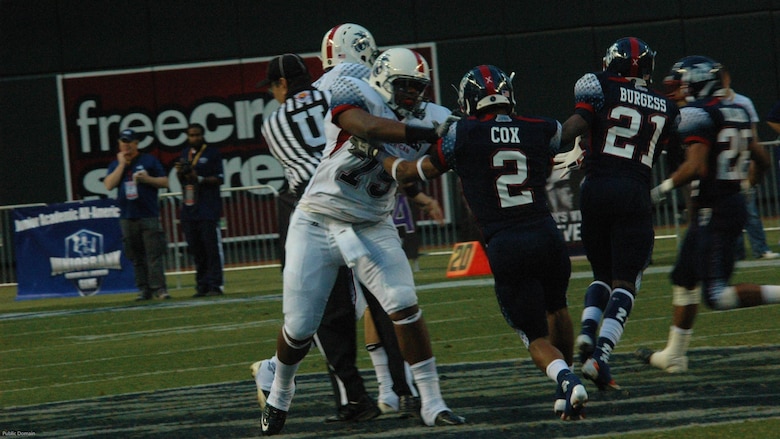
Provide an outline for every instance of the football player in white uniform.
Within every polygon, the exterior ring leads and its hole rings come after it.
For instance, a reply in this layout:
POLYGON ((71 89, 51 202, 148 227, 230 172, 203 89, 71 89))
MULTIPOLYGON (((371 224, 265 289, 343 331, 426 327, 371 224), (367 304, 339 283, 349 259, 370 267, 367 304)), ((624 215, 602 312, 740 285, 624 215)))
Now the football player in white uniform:
MULTIPOLYGON (((336 286, 331 294, 315 339, 318 347, 326 359, 337 402, 337 416, 327 417, 326 421, 356 421, 370 419, 378 413, 377 408, 384 414, 397 413, 402 417, 417 416, 420 408, 418 393, 412 383, 411 370, 401 355, 392 322, 373 296, 361 294, 362 288, 350 278, 348 287, 336 286), (355 320, 365 315, 365 345, 373 364, 379 391, 376 403, 366 397, 362 379, 355 366, 356 344, 343 342, 355 338, 355 320), (343 304, 351 300, 355 309, 345 309, 343 304), (351 291, 351 298, 333 297, 351 291)), ((282 106, 264 122, 263 131, 272 153, 289 171, 291 189, 296 188, 295 193, 290 195, 295 201, 284 203, 280 196, 280 234, 282 244, 286 241, 287 226, 292 212, 321 158, 321 150, 325 148, 324 134, 321 147, 316 149, 303 147, 299 134, 283 121, 274 122, 277 113, 287 114, 286 119, 305 110, 312 117, 311 108, 302 108, 294 102, 285 103, 285 96, 276 96, 282 106)), ((379 52, 370 32, 361 25, 345 23, 333 27, 324 34, 321 49, 321 60, 324 73, 312 86, 324 92, 329 104, 330 97, 329 88, 338 77, 347 76, 368 80, 373 64, 379 52)), ((251 369, 258 387, 258 399, 262 410, 272 382, 277 360, 273 358, 253 363, 251 369)), ((409 198, 421 207, 433 220, 444 221, 439 202, 414 187, 403 191, 414 196, 409 198)), ((317 122, 318 129, 324 132, 324 111, 322 118, 310 117, 301 123, 317 122)), ((285 91, 299 97, 297 88, 285 91)), ((340 275, 337 282, 348 279, 340 275)))
POLYGON ((351 135, 375 141, 383 140, 385 148, 397 157, 414 160, 422 156, 432 142, 440 138, 450 123, 449 110, 433 104, 422 107, 423 93, 430 81, 430 69, 422 55, 408 49, 396 48, 382 53, 375 63, 368 81, 350 77, 339 77, 332 86, 331 108, 325 123, 328 143, 323 153, 323 158, 292 216, 287 238, 283 301, 284 323, 277 340, 277 369, 261 421, 263 435, 278 434, 283 427, 295 390, 294 377, 300 362, 306 355, 318 326, 339 266, 350 265, 359 280, 373 292, 393 321, 401 350, 411 369, 421 397, 421 417, 426 426, 465 424, 465 419, 456 415, 448 408, 441 395, 437 370, 426 325, 417 303, 413 275, 391 217, 397 184, 375 161, 356 157, 349 152, 351 135))

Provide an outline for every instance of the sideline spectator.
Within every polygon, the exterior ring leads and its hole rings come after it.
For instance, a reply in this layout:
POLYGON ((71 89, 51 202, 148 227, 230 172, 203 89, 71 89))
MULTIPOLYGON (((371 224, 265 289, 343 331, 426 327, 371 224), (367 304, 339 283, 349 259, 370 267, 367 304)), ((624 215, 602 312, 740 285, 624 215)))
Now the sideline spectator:
POLYGON ((133 129, 125 129, 119 135, 117 158, 109 164, 104 182, 105 187, 109 190, 118 189, 117 199, 120 209, 120 225, 126 254, 133 264, 135 272, 135 282, 139 292, 136 301, 144 301, 152 298, 169 299, 164 270, 164 259, 166 247, 166 239, 159 217, 160 212, 158 196, 159 188, 168 188, 168 178, 161 164, 157 158, 149 154, 139 152, 138 148, 139 138, 133 129))

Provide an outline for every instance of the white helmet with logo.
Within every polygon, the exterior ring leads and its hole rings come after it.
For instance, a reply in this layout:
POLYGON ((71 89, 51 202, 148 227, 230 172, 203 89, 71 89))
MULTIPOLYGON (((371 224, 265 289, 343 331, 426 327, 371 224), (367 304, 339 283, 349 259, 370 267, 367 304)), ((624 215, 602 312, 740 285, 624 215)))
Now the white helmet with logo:
POLYGON ((369 31, 362 26, 351 23, 345 23, 336 26, 331 29, 324 35, 321 46, 321 56, 322 66, 325 71, 343 62, 360 63, 365 65, 370 68, 373 64, 379 52, 373 37, 369 31))
POLYGON ((384 99, 389 106, 403 116, 416 115, 421 111, 420 107, 423 100, 423 94, 430 81, 430 68, 424 57, 418 53, 406 48, 392 48, 380 54, 373 66, 368 82, 384 99))

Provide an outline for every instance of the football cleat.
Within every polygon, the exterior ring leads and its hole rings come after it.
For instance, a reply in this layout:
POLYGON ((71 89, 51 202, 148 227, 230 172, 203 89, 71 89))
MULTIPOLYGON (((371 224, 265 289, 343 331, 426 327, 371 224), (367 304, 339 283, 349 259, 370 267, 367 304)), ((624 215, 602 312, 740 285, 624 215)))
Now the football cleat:
POLYGON ((267 398, 270 392, 270 387, 272 383, 275 371, 275 363, 269 359, 264 360, 253 363, 250 367, 251 372, 257 387, 257 399, 261 410, 263 410, 265 406, 267 398))
POLYGON ((595 345, 592 337, 586 334, 580 334, 577 338, 575 344, 576 349, 579 354, 580 363, 584 365, 586 361, 590 358, 595 350, 595 345))
POLYGON ((559 414, 561 420, 579 420, 584 418, 584 408, 588 400, 588 395, 584 386, 576 375, 569 370, 561 381, 556 394, 556 398, 562 397, 562 399, 557 399, 554 407, 556 414, 559 414))
POLYGON ((437 414, 434 422, 436 426, 449 426, 462 425, 466 423, 465 418, 454 414, 451 410, 443 410, 437 414))
POLYGON ((620 386, 615 382, 610 373, 610 369, 608 364, 594 358, 589 358, 583 365, 581 370, 584 376, 594 382, 600 390, 620 390, 620 386))
POLYGON ((655 351, 645 348, 639 348, 634 353, 634 355, 638 360, 669 373, 680 373, 688 371, 688 357, 684 355, 682 356, 670 357, 664 350, 660 351, 655 351))
POLYGON ((554 413, 559 417, 563 415, 566 409, 566 402, 565 393, 562 389, 560 385, 557 385, 555 394, 554 399, 554 413))
POLYGON ((382 413, 380 409, 368 395, 364 394, 358 402, 350 402, 347 404, 340 407, 337 414, 329 417, 325 419, 325 422, 356 422, 369 420, 377 417, 382 413))
POLYGON ((378 402, 377 405, 383 415, 391 414, 400 412, 399 411, 399 410, 386 403, 382 402, 378 402))
POLYGON ((399 397, 399 410, 398 410, 400 418, 420 418, 421 402, 420 397, 415 397, 412 395, 403 395, 399 397))
POLYGON ((276 408, 271 405, 266 403, 261 416, 261 434, 265 436, 271 436, 280 433, 285 423, 287 415, 287 412, 276 408))

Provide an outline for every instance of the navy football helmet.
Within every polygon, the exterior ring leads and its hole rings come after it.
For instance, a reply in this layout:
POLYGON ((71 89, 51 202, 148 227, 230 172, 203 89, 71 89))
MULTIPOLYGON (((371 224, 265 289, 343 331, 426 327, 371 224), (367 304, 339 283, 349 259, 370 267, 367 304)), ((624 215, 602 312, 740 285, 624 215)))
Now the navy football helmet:
POLYGON ((603 59, 603 69, 628 78, 640 78, 651 83, 651 78, 654 68, 654 60, 656 53, 643 40, 633 37, 626 37, 618 40, 608 48, 603 59))
POLYGON ((480 65, 472 69, 462 77, 458 90, 458 102, 461 112, 472 117, 487 107, 495 105, 508 105, 513 111, 515 104, 513 88, 511 81, 514 75, 508 76, 500 69, 492 65, 480 65))
POLYGON ((679 80, 679 87, 688 102, 713 96, 717 96, 719 91, 723 89, 722 74, 722 65, 716 61, 705 56, 696 55, 684 57, 673 65, 665 82, 679 80))

